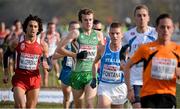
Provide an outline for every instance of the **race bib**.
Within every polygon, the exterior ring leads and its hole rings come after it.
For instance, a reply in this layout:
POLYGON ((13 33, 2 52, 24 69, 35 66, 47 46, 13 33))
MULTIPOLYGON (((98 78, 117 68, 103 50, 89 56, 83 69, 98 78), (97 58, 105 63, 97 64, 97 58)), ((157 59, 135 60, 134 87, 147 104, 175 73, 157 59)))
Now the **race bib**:
POLYGON ((114 65, 109 65, 109 66, 105 64, 104 67, 102 76, 102 80, 107 81, 121 81, 122 71, 120 71, 118 66, 114 65))
POLYGON ((19 68, 27 70, 36 70, 37 68, 38 61, 39 55, 30 54, 24 53, 22 53, 20 57, 19 66, 19 68))
POLYGON ((87 51, 88 52, 87 57, 86 59, 82 59, 85 60, 92 60, 92 62, 95 58, 96 54, 96 49, 97 51, 96 47, 91 46, 87 45, 81 45, 80 47, 80 51, 79 49, 80 53, 82 51, 87 51))
POLYGON ((169 80, 173 79, 174 73, 175 73, 175 69, 177 65, 177 61, 174 59, 157 58, 154 58, 153 57, 152 62, 151 77, 156 79, 163 80, 169 80))
POLYGON ((66 66, 72 67, 73 63, 73 61, 72 57, 67 57, 66 66))

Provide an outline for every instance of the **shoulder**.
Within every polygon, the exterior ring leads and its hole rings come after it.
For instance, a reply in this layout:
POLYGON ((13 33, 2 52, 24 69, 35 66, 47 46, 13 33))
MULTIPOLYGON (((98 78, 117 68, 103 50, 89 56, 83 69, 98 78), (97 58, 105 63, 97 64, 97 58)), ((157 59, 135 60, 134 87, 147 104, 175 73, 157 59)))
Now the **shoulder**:
POLYGON ((171 44, 176 52, 178 52, 180 56, 180 46, 180 45, 175 42, 171 42, 171 44))
POLYGON ((136 31, 137 33, 136 28, 137 27, 132 28, 123 34, 130 35, 134 32, 135 33, 136 31))
POLYGON ((142 53, 156 50, 159 49, 157 47, 158 45, 156 41, 152 42, 150 42, 143 44, 141 44, 139 48, 140 50, 141 52, 142 50, 142 53))
POLYGON ((79 36, 80 32, 80 31, 76 29, 69 32, 69 33, 76 36, 79 36))
POLYGON ((9 46, 12 52, 13 51, 15 50, 15 49, 18 45, 20 43, 19 38, 14 38, 9 42, 9 46))
POLYGON ((39 35, 44 36, 46 35, 46 32, 43 32, 39 35))
POLYGON ((62 40, 61 38, 61 42, 63 42, 66 41, 64 42, 68 41, 72 41, 76 40, 79 36, 80 34, 79 30, 74 30, 70 31, 62 40))
POLYGON ((59 32, 55 32, 55 35, 59 37, 60 36, 59 32))
POLYGON ((132 37, 134 37, 136 33, 136 27, 133 28, 124 33, 124 38, 129 39, 132 37))
POLYGON ((69 36, 64 38, 76 38, 80 35, 80 31, 78 30, 73 30, 71 31, 66 35, 69 36))
POLYGON ((44 48, 48 47, 48 44, 44 41, 40 41, 40 45, 44 48))
POLYGON ((157 33, 155 28, 150 26, 148 26, 148 34, 151 36, 157 37, 157 33))
POLYGON ((45 37, 46 36, 46 32, 42 32, 40 35, 40 37, 41 39, 45 37))
POLYGON ((148 26, 148 29, 151 31, 156 31, 155 28, 156 27, 148 26))

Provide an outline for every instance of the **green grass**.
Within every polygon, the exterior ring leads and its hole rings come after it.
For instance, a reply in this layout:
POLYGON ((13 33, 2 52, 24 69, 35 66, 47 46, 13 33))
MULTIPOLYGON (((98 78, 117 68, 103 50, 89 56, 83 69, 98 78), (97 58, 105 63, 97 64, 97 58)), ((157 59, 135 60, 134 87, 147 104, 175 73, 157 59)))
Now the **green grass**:
MULTIPOLYGON (((60 88, 60 82, 59 84, 58 79, 54 72, 52 72, 54 71, 50 72, 49 77, 49 89, 56 88, 60 88)), ((62 108, 62 104, 52 103, 38 103, 37 106, 37 108, 62 108)), ((0 67, 0 85, 1 83, 0 88, 0 90, 4 89, 8 89, 11 88, 11 82, 10 80, 8 84, 3 84, 2 82, 3 74, 1 66, 0 67)), ((0 108, 13 108, 13 102, 9 102, 8 101, 4 102, 0 102, 0 108)), ((176 94, 177 100, 177 108, 180 108, 180 86, 178 83, 177 85, 177 96, 176 94)))
MULTIPOLYGON (((60 83, 58 79, 58 78, 53 70, 50 72, 49 73, 49 77, 48 88, 60 88, 60 83)), ((0 85, 0 89, 5 89, 13 87, 11 86, 11 82, 12 74, 10 74, 10 79, 8 83, 6 84, 2 84, 0 85)), ((3 73, 1 65, 0 68, 0 83, 2 83, 3 73)), ((42 79, 43 81, 43 74, 41 69, 41 73, 42 79)), ((44 87, 43 84, 42 87, 44 87)))
MULTIPOLYGON (((37 106, 37 108, 63 108, 63 105, 62 104, 54 103, 38 103, 37 106)), ((0 108, 14 108, 14 103, 13 105, 14 102, 7 101, 5 102, 0 102, 0 108)))
POLYGON ((177 100, 177 108, 180 108, 180 85, 178 83, 177 88, 176 94, 177 100))

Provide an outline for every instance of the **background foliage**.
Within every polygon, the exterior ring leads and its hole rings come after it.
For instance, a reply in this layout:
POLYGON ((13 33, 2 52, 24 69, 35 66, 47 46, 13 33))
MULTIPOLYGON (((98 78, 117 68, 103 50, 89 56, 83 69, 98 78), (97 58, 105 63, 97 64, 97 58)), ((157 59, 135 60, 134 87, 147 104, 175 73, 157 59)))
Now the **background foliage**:
POLYGON ((37 15, 44 19, 45 23, 46 22, 50 20, 55 16, 56 16, 60 19, 60 23, 66 23, 70 20, 75 19, 73 20, 77 20, 77 13, 79 9, 86 7, 91 8, 95 11, 96 17, 102 21, 106 24, 111 22, 113 20, 119 21, 123 21, 127 17, 133 18, 133 11, 134 7, 138 4, 145 4, 149 7, 151 14, 151 21, 152 25, 154 23, 154 19, 161 13, 167 12, 173 15, 173 17, 175 21, 179 21, 180 15, 180 10, 179 3, 180 5, 180 0, 0 0, 0 21, 4 21, 8 24, 12 24, 12 22, 16 19, 24 20, 24 18, 30 14, 37 15))

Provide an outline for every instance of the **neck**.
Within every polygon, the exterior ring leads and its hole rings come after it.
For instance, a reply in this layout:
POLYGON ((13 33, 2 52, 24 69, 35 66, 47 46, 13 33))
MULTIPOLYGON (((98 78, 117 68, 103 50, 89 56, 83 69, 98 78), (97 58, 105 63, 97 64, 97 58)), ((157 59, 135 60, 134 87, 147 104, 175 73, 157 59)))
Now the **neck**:
POLYGON ((121 45, 121 43, 112 43, 111 41, 110 46, 110 47, 112 51, 116 51, 120 49, 121 45))
POLYGON ((54 34, 56 32, 50 31, 46 32, 49 34, 54 34))
POLYGON ((137 32, 142 33, 146 32, 148 30, 148 26, 143 26, 141 27, 137 27, 137 32))
POLYGON ((17 29, 16 28, 15 33, 21 33, 23 31, 21 29, 17 29))
POLYGON ((84 34, 89 35, 91 34, 92 30, 92 29, 89 30, 83 29, 84 34))
POLYGON ((168 45, 171 41, 169 40, 158 40, 158 42, 159 44, 164 46, 168 45))
POLYGON ((35 42, 36 38, 36 36, 27 36, 26 34, 26 39, 25 37, 26 42, 31 43, 35 42))

